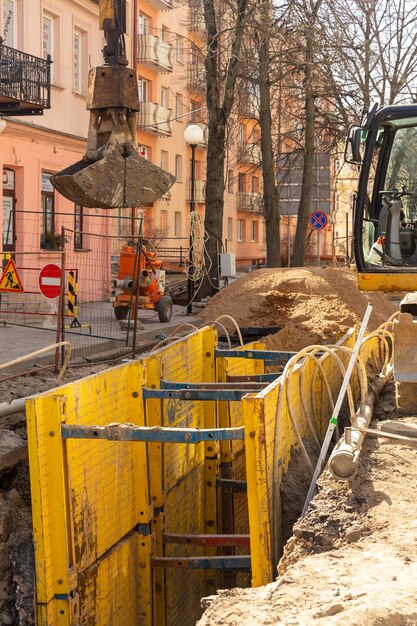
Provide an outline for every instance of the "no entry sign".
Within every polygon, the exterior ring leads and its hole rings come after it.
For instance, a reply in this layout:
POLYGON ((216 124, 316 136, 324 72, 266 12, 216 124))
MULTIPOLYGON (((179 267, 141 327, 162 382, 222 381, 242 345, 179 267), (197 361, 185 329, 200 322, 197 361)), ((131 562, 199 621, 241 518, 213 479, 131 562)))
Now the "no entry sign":
POLYGON ((51 263, 44 266, 39 273, 39 289, 43 296, 48 299, 55 299, 60 296, 61 284, 61 266, 51 263))
POLYGON ((328 220, 327 216, 324 212, 317 210, 313 212, 312 212, 309 217, 309 223, 312 229, 320 230, 326 227, 328 220))

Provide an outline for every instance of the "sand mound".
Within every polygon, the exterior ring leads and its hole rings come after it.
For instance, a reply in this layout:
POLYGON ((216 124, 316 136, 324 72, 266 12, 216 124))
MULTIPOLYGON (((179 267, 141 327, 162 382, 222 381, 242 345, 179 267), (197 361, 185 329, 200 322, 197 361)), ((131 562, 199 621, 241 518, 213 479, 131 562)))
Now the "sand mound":
POLYGON ((349 327, 359 326, 369 301, 375 305, 369 326, 370 330, 374 330, 398 309, 383 293, 366 293, 358 291, 355 281, 355 273, 345 268, 323 268, 309 267, 290 269, 268 269, 255 271, 237 280, 210 300, 203 313, 203 320, 208 321, 213 320, 223 314, 230 314, 242 327, 255 326, 260 327, 277 325, 284 329, 280 332, 265 339, 268 349, 298 350, 310 344, 336 341, 349 327))

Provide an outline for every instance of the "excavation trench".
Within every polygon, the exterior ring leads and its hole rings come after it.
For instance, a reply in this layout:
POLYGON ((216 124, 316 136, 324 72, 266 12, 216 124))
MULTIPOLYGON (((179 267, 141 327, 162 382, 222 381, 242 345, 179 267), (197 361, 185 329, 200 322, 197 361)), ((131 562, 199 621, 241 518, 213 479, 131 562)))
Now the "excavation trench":
MULTIPOLYGON (((26 626, 34 624, 34 560, 28 462, 22 457, 26 436, 24 413, 3 418, 11 439, 10 448, 19 439, 21 446, 15 448, 15 454, 9 455, 9 466, 3 465, 0 476, 0 624, 19 624, 26 626)), ((298 449, 292 449, 291 461, 282 481, 281 491, 282 507, 282 535, 283 545, 287 544, 280 567, 283 572, 296 560, 301 558, 299 551, 303 545, 303 555, 333 549, 337 543, 343 542, 343 532, 347 535, 346 541, 350 541, 356 532, 367 532, 356 520, 360 518, 364 500, 360 498, 350 499, 348 505, 349 515, 343 510, 337 514, 337 499, 328 494, 323 498, 323 486, 313 503, 311 511, 303 520, 299 520, 312 476, 304 458, 298 449)), ((236 576, 219 578, 215 587, 237 586, 242 587, 249 586, 249 576, 242 574, 236 576)), ((309 440, 303 442, 313 464, 317 461, 318 450, 309 440)), ((234 506, 242 506, 244 498, 242 493, 234 496, 234 506)), ((386 411, 388 394, 384 394, 380 413, 386 411)), ((348 424, 348 413, 344 410, 341 423, 348 424)), ((213 593, 213 586, 209 586, 206 591, 202 590, 203 595, 213 593)), ((378 404, 375 411, 378 415, 378 404)))
MULTIPOLYGON (((292 522, 302 507, 306 487, 301 476, 305 461, 295 453, 283 483, 283 516, 284 532, 289 538, 280 561, 278 581, 257 589, 233 590, 226 595, 221 592, 206 602, 206 610, 198 626, 214 626, 221 622, 224 626, 262 624, 322 625, 388 626, 417 623, 415 600, 417 585, 415 577, 417 558, 415 510, 417 499, 414 486, 417 477, 416 446, 368 434, 364 442, 357 473, 350 482, 336 481, 326 469, 318 483, 318 491, 304 517, 295 522, 291 533, 292 522), (299 488, 300 496, 294 499, 293 495, 299 488)), ((396 416, 394 384, 387 382, 375 407, 370 428, 383 431, 394 419, 396 426, 415 424, 415 418, 396 416)))

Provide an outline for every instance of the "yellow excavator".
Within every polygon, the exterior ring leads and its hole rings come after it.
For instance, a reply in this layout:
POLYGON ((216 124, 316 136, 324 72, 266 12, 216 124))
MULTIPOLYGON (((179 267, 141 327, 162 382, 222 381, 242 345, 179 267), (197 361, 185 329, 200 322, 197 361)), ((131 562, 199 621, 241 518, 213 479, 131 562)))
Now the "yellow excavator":
POLYGON ((354 247, 358 286, 362 291, 410 291, 400 304, 401 315, 394 325, 394 377, 396 385, 397 406, 401 414, 415 414, 417 407, 417 324, 412 317, 417 313, 417 105, 402 105, 381 107, 374 105, 360 126, 352 126, 349 130, 346 145, 345 160, 360 167, 359 181, 354 209, 354 247))
POLYGON ((110 208, 135 207, 152 202, 163 196, 174 183, 175 178, 140 155, 137 148, 137 115, 139 108, 138 84, 135 70, 128 67, 125 42, 126 24, 126 0, 99 0, 99 15, 100 29, 104 31, 106 43, 103 49, 104 65, 90 69, 88 85, 87 108, 90 112, 90 118, 86 153, 82 160, 52 176, 52 184, 63 196, 86 207, 99 208, 110 208))

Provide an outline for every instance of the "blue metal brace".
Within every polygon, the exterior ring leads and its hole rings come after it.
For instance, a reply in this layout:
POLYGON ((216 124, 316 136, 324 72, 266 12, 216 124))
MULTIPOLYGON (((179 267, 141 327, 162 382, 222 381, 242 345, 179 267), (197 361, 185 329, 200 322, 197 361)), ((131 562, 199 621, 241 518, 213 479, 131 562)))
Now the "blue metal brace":
POLYGON ((252 392, 255 393, 259 392, 260 388, 247 389, 236 389, 236 385, 233 385, 233 389, 189 389, 185 388, 175 389, 156 389, 142 388, 143 400, 152 399, 159 399, 166 400, 170 399, 186 401, 240 401, 244 395, 252 392))
POLYGON ((244 427, 214 429, 172 428, 161 427, 157 426, 153 427, 141 427, 123 424, 112 424, 108 426, 78 426, 63 424, 61 426, 61 435, 63 439, 96 439, 116 441, 156 442, 167 443, 179 443, 194 444, 205 441, 244 440, 244 427))
POLYGON ((283 352, 277 351, 255 350, 225 350, 216 348, 214 352, 215 357, 240 358, 247 359, 262 360, 269 364, 274 364, 285 365, 297 352, 283 352))

